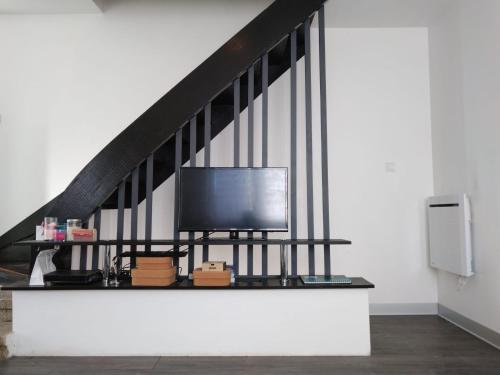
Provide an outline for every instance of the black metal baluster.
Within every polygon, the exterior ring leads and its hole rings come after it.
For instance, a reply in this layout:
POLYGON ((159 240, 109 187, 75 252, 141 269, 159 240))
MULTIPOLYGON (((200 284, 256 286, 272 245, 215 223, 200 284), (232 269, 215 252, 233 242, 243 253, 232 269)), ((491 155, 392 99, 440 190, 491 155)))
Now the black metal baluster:
MULTIPOLYGON (((118 193, 117 224, 117 235, 116 237, 118 241, 123 240, 124 226, 124 217, 125 195, 125 186, 126 184, 124 179, 120 184, 118 188, 118 193)), ((122 264, 120 255, 122 254, 123 250, 123 245, 119 244, 116 246, 117 266, 118 270, 120 270, 122 264)))
MULTIPOLYGON (((239 78, 234 81, 233 87, 234 89, 234 96, 233 94, 234 102, 233 104, 234 108, 234 148, 233 152, 234 156, 234 167, 240 167, 240 80, 239 78)), ((239 245, 233 245, 233 270, 235 275, 239 275, 239 245)), ((235 236, 239 239, 239 233, 237 232, 235 236)))
MULTIPOLYGON (((87 245, 84 245, 80 246, 80 262, 79 269, 82 270, 86 270, 87 268, 87 245)), ((85 222, 82 227, 85 228, 89 227, 88 226, 87 222, 86 224, 85 222)))
MULTIPOLYGON (((324 6, 322 6, 319 11, 319 64, 320 84, 321 128, 321 144, 322 166, 322 200, 323 206, 323 236, 326 240, 330 238, 330 218, 329 207, 330 203, 329 198, 329 183, 328 178, 329 174, 328 167, 328 150, 327 119, 326 83, 326 69, 325 46, 325 25, 324 6)), ((331 252, 330 245, 326 244, 324 247, 324 271, 325 275, 331 274, 331 252)))
MULTIPOLYGON (((179 218, 179 178, 180 170, 182 163, 182 127, 176 132, 175 139, 175 172, 174 200, 175 198, 174 207, 174 221, 173 236, 174 240, 179 240, 178 220, 179 218)), ((174 256, 174 266, 178 267, 179 263, 179 258, 174 256)), ((179 246, 175 245, 173 250, 179 250, 179 246)))
MULTIPOLYGON (((131 184, 132 182, 131 195, 131 237, 130 235, 131 240, 137 240, 138 226, 138 206, 139 184, 139 167, 136 167, 132 173, 132 177, 131 184)), ((133 255, 130 260, 130 269, 135 268, 136 263, 136 259, 133 255)), ((137 250, 137 245, 132 245, 130 249, 131 253, 135 254, 137 250)))
MULTIPOLYGON (((197 140, 196 129, 196 115, 190 121, 190 164, 189 162, 190 167, 196 167, 196 144, 197 140)), ((194 261, 195 249, 194 245, 189 245, 188 252, 188 274, 192 273, 194 269, 194 261)), ((194 241, 195 237, 195 232, 189 232, 189 239, 194 241)))
MULTIPOLYGON (((291 185, 290 190, 290 217, 291 215, 290 225, 291 239, 297 239, 297 72, 296 68, 297 56, 297 33, 294 29, 290 36, 291 46, 291 67, 290 71, 291 77, 291 122, 290 127, 291 137, 290 160, 290 181, 291 185)), ((291 245, 291 272, 292 276, 297 276, 297 245, 291 245)))
MULTIPOLYGON (((147 159, 146 168, 146 196, 145 229, 145 240, 151 240, 152 236, 152 220, 153 182, 153 167, 154 157, 152 153, 147 159)), ((145 245, 145 252, 151 252, 151 245, 145 245)))
MULTIPOLYGON (((211 102, 205 107, 204 116, 204 167, 210 167, 210 153, 211 131, 211 102)), ((209 261, 209 245, 203 245, 203 261, 209 261)), ((203 235, 205 238, 209 237, 209 232, 204 232, 203 235)))
MULTIPOLYGON (((254 64, 248 70, 248 105, 247 109, 248 113, 248 167, 253 167, 254 162, 253 158, 254 150, 254 64)), ((253 245, 247 245, 247 275, 253 275, 253 245)), ((248 239, 253 239, 253 232, 247 232, 248 239)))
MULTIPOLYGON (((262 59, 262 167, 268 167, 268 54, 266 53, 262 59)), ((267 277, 268 273, 268 247, 265 243, 262 247, 262 275, 267 277)), ((263 239, 268 239, 268 232, 262 232, 263 239)))
MULTIPOLYGON (((97 230, 97 240, 100 240, 101 236, 101 208, 98 208, 96 212, 94 214, 94 219, 93 228, 97 230)), ((92 270, 97 270, 99 266, 99 246, 95 245, 93 246, 92 257, 92 270)))
MULTIPOLYGON (((311 82, 311 58, 310 35, 310 19, 308 18, 304 23, 305 51, 305 100, 306 122, 306 167, 307 189, 307 218, 308 238, 314 238, 314 205, 313 196, 314 192, 313 187, 313 167, 312 134, 312 115, 311 82)), ((315 275, 315 262, 314 245, 308 245, 308 253, 309 275, 315 275)))

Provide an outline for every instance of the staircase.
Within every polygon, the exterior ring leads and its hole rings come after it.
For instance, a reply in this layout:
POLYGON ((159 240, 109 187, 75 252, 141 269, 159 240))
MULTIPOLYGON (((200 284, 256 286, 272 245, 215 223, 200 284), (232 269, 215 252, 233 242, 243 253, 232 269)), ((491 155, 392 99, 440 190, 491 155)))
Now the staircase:
MULTIPOLYGON (((29 270, 29 250, 10 246, 16 241, 33 238, 35 225, 39 224, 45 216, 54 216, 62 220, 69 218, 84 218, 96 228, 100 229, 101 210, 117 209, 118 221, 116 239, 123 239, 124 209, 131 208, 131 239, 137 239, 138 205, 145 200, 145 239, 151 239, 151 231, 153 191, 171 176, 176 174, 181 165, 189 161, 194 167, 196 152, 203 150, 205 157, 204 166, 210 166, 210 141, 232 122, 238 135, 240 114, 245 108, 253 119, 253 100, 261 94, 263 102, 263 116, 267 116, 267 98, 268 87, 284 73, 291 69, 292 79, 292 125, 296 106, 293 102, 294 89, 296 94, 296 63, 302 56, 306 58, 306 88, 309 81, 307 97, 310 102, 310 24, 315 15, 319 10, 320 42, 320 58, 324 83, 324 0, 277 0, 272 4, 147 110, 103 149, 76 177, 64 192, 0 237, 0 261, 5 268, 16 262, 24 264, 24 273, 29 270)), ((292 162, 291 211, 291 236, 296 239, 296 183, 293 179, 295 171, 292 162)), ((263 166, 267 166, 267 118, 263 122, 263 166)), ((98 254, 98 249, 82 248, 81 267, 85 269, 87 250, 98 254)), ((239 166, 239 139, 235 138, 234 166, 239 166)), ((328 207, 324 216, 324 237, 329 238, 328 207)), ((314 249, 309 248, 310 273, 314 275, 314 249)), ((296 274, 296 248, 292 248, 292 274, 296 274)), ((253 248, 248 247, 249 274, 253 274, 251 260, 253 248)), ((325 247, 325 269, 329 272, 329 248, 325 247)), ((326 103, 322 103, 325 115, 322 137, 326 139, 326 103)), ((194 248, 189 250, 189 272, 193 266, 194 248)), ((308 203, 312 211, 312 180, 308 192, 308 203)), ((313 223, 309 223, 308 230, 310 237, 314 235, 313 223)), ((327 181, 322 190, 328 203, 327 181)), ((97 256, 92 260, 92 268, 97 268, 97 256)), ((233 262, 238 263, 238 254, 235 248, 233 262)), ((306 122, 310 128, 310 104, 306 122)), ((263 274, 267 274, 267 264, 263 264, 263 274)), ((328 175, 323 173, 323 183, 328 180, 328 175)), ((313 144, 308 134, 307 144, 313 144)), ((323 171, 327 170, 327 165, 322 165, 323 171)), ((249 128, 254 124, 249 119, 249 128)), ((249 153, 249 164, 253 164, 249 153)))
POLYGON ((8 335, 12 332, 12 297, 11 292, 0 292, 0 361, 6 359, 8 356, 8 352, 6 340, 8 335))

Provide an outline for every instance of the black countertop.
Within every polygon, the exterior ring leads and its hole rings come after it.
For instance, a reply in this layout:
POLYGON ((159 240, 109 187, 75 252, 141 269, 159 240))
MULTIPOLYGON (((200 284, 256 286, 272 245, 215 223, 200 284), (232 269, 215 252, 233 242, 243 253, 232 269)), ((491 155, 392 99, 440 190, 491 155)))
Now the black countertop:
POLYGON ((139 246, 143 245, 158 246, 163 245, 176 246, 199 245, 257 245, 261 244, 274 245, 349 245, 352 241, 341 239, 266 239, 256 238, 250 239, 244 238, 234 239, 213 237, 206 239, 196 239, 192 240, 186 239, 167 239, 145 240, 112 240, 86 241, 40 241, 32 240, 15 242, 14 246, 30 246, 34 247, 55 246, 70 246, 77 245, 98 246, 135 245, 139 246))
POLYGON ((1 290, 20 291, 85 290, 97 290, 101 291, 112 290, 212 290, 250 290, 283 289, 287 290, 298 289, 347 289, 374 288, 373 284, 363 278, 357 277, 351 277, 352 284, 343 285, 339 284, 335 285, 325 284, 306 285, 298 278, 289 278, 287 287, 281 286, 279 275, 265 278, 254 277, 248 278, 243 277, 237 278, 236 282, 230 286, 222 287, 204 287, 194 286, 192 281, 184 278, 168 287, 132 286, 130 281, 121 281, 119 286, 103 286, 102 282, 98 282, 84 285, 64 284, 56 284, 44 286, 30 286, 27 281, 13 283, 2 287, 1 290))

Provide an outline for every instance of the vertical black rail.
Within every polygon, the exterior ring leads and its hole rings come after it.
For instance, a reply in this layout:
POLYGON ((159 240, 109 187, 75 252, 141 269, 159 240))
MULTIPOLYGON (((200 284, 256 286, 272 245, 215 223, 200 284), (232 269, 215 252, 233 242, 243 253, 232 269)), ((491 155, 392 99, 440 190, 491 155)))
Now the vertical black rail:
MULTIPOLYGON (((268 54, 266 53, 262 58, 262 104, 262 167, 268 167, 268 54)), ((262 275, 267 277, 268 273, 268 245, 262 245, 262 275)), ((268 232, 262 232, 262 238, 267 240, 268 236, 268 232)))
MULTIPOLYGON (((326 68, 325 45, 325 26, 324 5, 319 9, 319 64, 320 86, 320 101, 321 123, 321 133, 322 177, 323 229, 323 236, 326 240, 330 238, 329 187, 329 183, 328 178, 329 174, 328 169, 328 145, 327 122, 326 80, 326 68)), ((325 275, 331 274, 331 252, 330 245, 324 245, 324 271, 325 275)))
MULTIPOLYGON (((153 190, 153 173, 154 157, 152 153, 147 159, 146 166, 146 201, 145 224, 145 240, 151 240, 152 236, 152 226, 153 190)), ((151 245, 146 245, 145 249, 146 253, 151 251, 151 245)))
MULTIPOLYGON (((253 162, 254 146, 254 64, 248 70, 248 104, 247 108, 248 114, 248 167, 253 167, 254 161, 253 162)), ((247 275, 253 275, 253 245, 247 245, 247 275)), ((251 239, 253 238, 253 232, 248 232, 248 238, 251 239)))
MULTIPOLYGON (((211 133, 211 102, 205 106, 204 115, 204 167, 210 167, 210 159, 211 155, 210 151, 211 133)), ((203 252, 202 256, 204 262, 209 260, 209 245, 203 245, 203 252)), ((209 236, 209 232, 204 232, 203 234, 204 238, 209 236)))
MULTIPOLYGON (((182 163, 182 126, 175 134, 175 172, 174 184, 175 182, 174 191, 174 213, 173 236, 174 240, 178 240, 179 238, 178 222, 179 216, 179 178, 180 170, 182 163)), ((179 258, 174 256, 174 266, 178 266, 179 262, 179 258)), ((174 250, 179 250, 179 246, 174 246, 174 250)))
MULTIPOLYGON (((304 23, 305 53, 305 101, 306 123, 306 168, 307 190, 307 218, 308 238, 314 238, 314 225, 313 174, 313 167, 312 134, 312 121, 311 76, 311 57, 310 34, 310 19, 308 18, 304 23)), ((308 253, 309 275, 315 275, 315 262, 314 245, 308 245, 308 253)))
MULTIPOLYGON (((125 193, 126 183, 124 179, 120 184, 118 188, 117 217, 117 233, 116 237, 118 241, 123 240, 124 232, 124 217, 125 197, 125 193)), ((116 260, 117 268, 118 272, 121 268, 122 263, 120 256, 123 250, 123 245, 118 244, 116 248, 116 254, 117 258, 116 260)))
MULTIPOLYGON (((234 135, 233 133, 234 141, 234 147, 233 154, 234 162, 234 167, 240 167, 240 78, 237 78, 233 84, 233 96, 234 118, 234 135)), ((233 270, 236 276, 239 274, 239 245, 233 245, 233 270)), ((236 233, 236 237, 240 237, 238 233, 236 233)))
MULTIPOLYGON (((99 207, 96 212, 94 214, 94 219, 93 228, 97 230, 97 240, 100 240, 101 236, 101 210, 99 207)), ((95 245, 93 246, 92 255, 92 270, 97 270, 99 266, 99 246, 95 245)))
MULTIPOLYGON (((196 167, 196 145, 197 139, 196 130, 196 115, 190 121, 190 159, 189 163, 190 167, 196 167)), ((188 274, 192 273, 194 269, 194 261, 195 249, 194 245, 190 245, 188 249, 188 274)), ((195 237, 195 232, 189 232, 189 239, 194 241, 195 237)))
MULTIPOLYGON (((138 206, 139 184, 139 167, 137 167, 133 170, 132 174, 131 185, 132 183, 131 192, 131 234, 130 236, 131 240, 137 240, 138 226, 138 206)), ((130 269, 135 268, 136 263, 136 259, 133 255, 130 260, 130 269)), ((137 249, 137 245, 131 245, 131 253, 135 253, 137 249)))
MULTIPOLYGON (((84 245, 80 246, 80 260, 79 269, 82 270, 86 270, 87 268, 87 249, 88 249, 87 245, 84 245)), ((83 226, 84 228, 88 228, 88 223, 84 223, 83 226)))
MULTIPOLYGON (((290 135, 291 139, 290 152, 290 217, 291 215, 290 222, 291 239, 297 239, 297 71, 296 67, 297 57, 297 33, 294 29, 290 36, 291 46, 291 67, 290 71, 291 77, 291 114, 290 135)), ((297 245, 291 245, 291 272, 292 276, 297 276, 297 245)))

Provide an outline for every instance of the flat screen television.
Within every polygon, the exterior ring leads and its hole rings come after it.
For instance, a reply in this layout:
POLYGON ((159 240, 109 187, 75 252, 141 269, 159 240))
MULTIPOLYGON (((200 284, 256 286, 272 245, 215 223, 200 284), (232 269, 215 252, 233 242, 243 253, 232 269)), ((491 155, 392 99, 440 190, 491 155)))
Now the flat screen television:
POLYGON ((287 168, 206 168, 181 168, 179 186, 179 216, 178 227, 179 231, 288 231, 288 214, 287 209, 288 201, 287 184, 288 186, 287 168))

